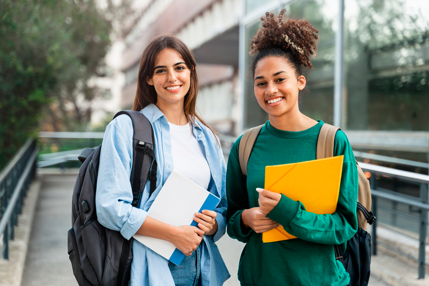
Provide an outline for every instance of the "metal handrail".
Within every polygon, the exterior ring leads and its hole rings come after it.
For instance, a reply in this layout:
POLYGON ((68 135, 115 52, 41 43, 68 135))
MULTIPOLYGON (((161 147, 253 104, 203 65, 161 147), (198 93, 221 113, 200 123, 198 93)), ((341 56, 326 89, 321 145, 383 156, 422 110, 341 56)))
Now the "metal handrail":
POLYGON ((368 159, 377 161, 390 163, 409 166, 423 168, 429 169, 429 164, 427 163, 410 160, 392 157, 362 152, 358 151, 354 151, 354 153, 355 157, 359 157, 364 159, 368 159))
POLYGON ((69 161, 78 161, 78 155, 84 150, 82 149, 75 149, 77 150, 72 150, 53 153, 39 155, 39 159, 42 159, 37 162, 37 167, 40 168, 46 167, 62 163, 69 161))
POLYGON ((36 140, 31 138, 27 140, 27 141, 10 162, 0 175, 0 199, 1 203, 0 208, 0 236, 3 235, 3 242, 2 257, 5 259, 9 259, 9 255, 8 251, 9 247, 9 240, 14 240, 14 228, 18 223, 17 216, 21 213, 23 202, 26 192, 35 173, 35 164, 38 151, 36 140))
POLYGON ((77 139, 103 139, 104 133, 105 132, 39 132, 39 137, 42 138, 58 138, 77 139))
POLYGON ((365 171, 382 175, 385 175, 391 177, 399 178, 399 179, 420 184, 429 184, 429 176, 427 175, 420 174, 407 171, 399 170, 387 167, 380 166, 361 162, 358 162, 359 166, 365 171))
POLYGON ((32 139, 28 139, 24 145, 6 166, 1 172, 0 175, 0 184, 4 181, 7 176, 17 163, 22 156, 32 143, 32 139))
POLYGON ((403 197, 397 196, 380 191, 375 190, 371 190, 371 195, 373 196, 382 198, 387 199, 391 201, 402 203, 421 209, 429 211, 429 204, 425 204, 415 200, 409 199, 403 197))

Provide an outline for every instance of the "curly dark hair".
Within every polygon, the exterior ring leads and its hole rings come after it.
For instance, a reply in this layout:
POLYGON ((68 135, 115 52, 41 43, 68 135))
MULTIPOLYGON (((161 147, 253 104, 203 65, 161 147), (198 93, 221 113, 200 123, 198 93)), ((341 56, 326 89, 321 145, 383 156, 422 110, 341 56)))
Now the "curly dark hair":
POLYGON ((250 55, 256 55, 252 67, 254 73, 257 62, 263 58, 269 56, 274 56, 285 57, 295 69, 298 75, 303 74, 304 68, 311 68, 313 67, 310 61, 310 56, 316 56, 316 52, 317 48, 316 44, 319 38, 317 29, 312 26, 306 19, 287 19, 287 16, 285 15, 286 9, 282 9, 276 17, 273 13, 266 12, 265 17, 261 17, 262 26, 257 32, 250 44, 250 55))

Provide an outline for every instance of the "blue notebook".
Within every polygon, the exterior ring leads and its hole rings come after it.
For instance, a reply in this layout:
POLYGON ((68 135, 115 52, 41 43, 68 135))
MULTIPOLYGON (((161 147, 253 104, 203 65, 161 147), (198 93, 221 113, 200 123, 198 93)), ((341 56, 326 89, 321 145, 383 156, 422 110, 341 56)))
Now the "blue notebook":
MULTIPOLYGON (((204 210, 214 210, 220 199, 190 180, 176 172, 174 170, 167 180, 154 201, 148 212, 148 216, 168 224, 176 226, 189 225, 197 227, 197 223, 193 220, 195 213, 204 210)), ((149 248, 156 252, 176 265, 180 265, 185 255, 170 242, 163 240, 135 234, 134 238, 149 248)))

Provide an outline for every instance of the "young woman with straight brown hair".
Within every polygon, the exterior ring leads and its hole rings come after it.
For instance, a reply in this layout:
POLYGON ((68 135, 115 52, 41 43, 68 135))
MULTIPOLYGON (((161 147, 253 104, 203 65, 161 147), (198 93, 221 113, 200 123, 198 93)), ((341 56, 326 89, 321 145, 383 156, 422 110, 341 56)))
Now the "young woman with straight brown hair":
POLYGON ((185 44, 173 35, 164 35, 153 39, 144 51, 140 63, 136 95, 133 110, 142 112, 152 124, 155 144, 155 154, 158 165, 157 178, 157 186, 153 194, 149 197, 149 184, 145 186, 139 209, 131 206, 133 200, 130 179, 132 159, 132 143, 133 129, 131 119, 124 115, 119 116, 107 126, 104 138, 101 153, 96 202, 98 220, 105 227, 119 231, 126 239, 130 239, 134 234, 138 234, 166 240, 174 244, 182 252, 187 255, 179 266, 174 265, 138 241, 133 242, 133 258, 131 270, 131 285, 173 286, 178 285, 222 285, 229 275, 215 243, 225 232, 226 225, 225 164, 223 155, 214 132, 196 113, 195 109, 199 85, 195 59, 185 44), (147 216, 147 212, 173 169, 220 198, 220 202, 214 211, 204 210, 200 213, 196 213, 194 220, 198 223, 198 227, 187 225, 176 227, 156 220, 147 216))

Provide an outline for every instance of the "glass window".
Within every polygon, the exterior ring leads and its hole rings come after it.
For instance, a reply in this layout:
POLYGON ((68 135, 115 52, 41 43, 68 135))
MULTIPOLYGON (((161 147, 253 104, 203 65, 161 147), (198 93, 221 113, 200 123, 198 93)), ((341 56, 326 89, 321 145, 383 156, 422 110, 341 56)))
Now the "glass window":
POLYGON ((247 14, 257 9, 258 8, 262 7, 265 5, 269 4, 270 2, 274 2, 274 0, 267 0, 263 1, 259 0, 246 0, 246 14, 247 14))
POLYGON ((348 0, 345 7, 345 66, 346 70, 344 96, 346 107, 345 125, 348 129, 361 130, 381 130, 428 131, 429 127, 429 19, 423 15, 429 15, 429 2, 413 0, 348 0))
POLYGON ((308 20, 313 26, 319 30, 319 36, 317 56, 311 59, 313 68, 308 70, 306 78, 307 82, 306 90, 301 94, 300 105, 301 112, 314 119, 323 121, 332 124, 333 122, 333 113, 334 75, 335 43, 336 21, 338 10, 338 0, 315 0, 313 1, 298 1, 286 7, 288 11, 289 16, 293 18, 303 18, 308 20))
POLYGON ((245 28, 245 53, 246 57, 245 64, 245 77, 244 96, 243 125, 244 129, 246 129, 262 124, 268 120, 268 117, 264 110, 260 107, 254 95, 253 86, 253 71, 251 70, 251 66, 253 58, 249 55, 250 47, 250 43, 257 31, 261 26, 261 22, 259 19, 245 28))

